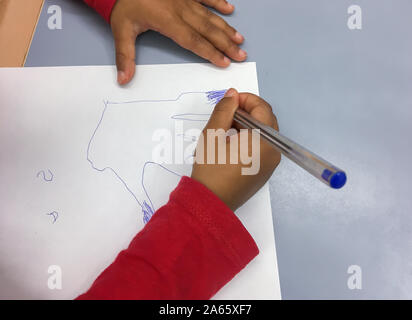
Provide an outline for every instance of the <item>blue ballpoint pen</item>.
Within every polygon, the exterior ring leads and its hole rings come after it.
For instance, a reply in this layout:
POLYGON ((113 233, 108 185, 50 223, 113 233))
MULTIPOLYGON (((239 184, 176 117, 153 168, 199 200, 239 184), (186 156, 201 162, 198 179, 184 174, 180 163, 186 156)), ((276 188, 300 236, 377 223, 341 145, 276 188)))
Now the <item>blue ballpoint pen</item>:
POLYGON ((334 166, 325 160, 284 136, 273 128, 264 124, 250 116, 248 113, 238 108, 233 119, 238 123, 249 129, 259 129, 260 135, 284 155, 327 185, 335 189, 340 189, 345 185, 347 178, 344 171, 334 166))

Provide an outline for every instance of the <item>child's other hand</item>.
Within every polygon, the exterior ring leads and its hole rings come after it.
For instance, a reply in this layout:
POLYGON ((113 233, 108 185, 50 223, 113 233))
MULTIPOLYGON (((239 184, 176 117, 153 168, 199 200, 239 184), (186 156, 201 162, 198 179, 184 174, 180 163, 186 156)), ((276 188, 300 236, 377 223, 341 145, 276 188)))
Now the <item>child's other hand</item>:
MULTIPOLYGON (((225 147, 226 155, 226 160, 225 164, 207 164, 207 153, 211 151, 207 135, 207 129, 223 129, 225 132, 233 127, 233 120, 234 114, 238 107, 249 113, 253 117, 261 122, 278 130, 277 119, 273 113, 270 105, 262 99, 255 95, 247 93, 237 93, 235 89, 230 89, 226 95, 216 107, 208 123, 203 132, 204 143, 199 143, 196 150, 196 160, 203 159, 205 164, 200 164, 197 162, 193 165, 192 178, 196 180, 204 185, 213 192, 234 211, 242 205, 262 187, 270 177, 280 161, 281 157, 279 152, 277 151, 264 140, 259 138, 260 144, 260 151, 257 155, 260 167, 256 175, 242 175, 242 168, 249 168, 252 166, 242 164, 239 157, 239 164, 230 164, 230 145, 229 138, 225 138, 226 143, 225 147)), ((253 146, 250 129, 248 135, 248 143, 244 143, 239 146, 237 153, 240 154, 242 148, 246 148, 249 156, 253 153, 253 146)), ((215 163, 217 163, 218 155, 218 138, 215 138, 215 163)), ((235 125, 238 130, 239 126, 235 125)))
POLYGON ((118 82, 125 85, 133 78, 135 70, 135 43, 138 35, 148 30, 154 30, 170 38, 183 47, 220 67, 227 67, 230 63, 230 58, 237 61, 245 61, 247 54, 237 46, 242 43, 244 39, 234 28, 229 25, 220 17, 202 5, 203 4, 211 7, 224 14, 231 14, 235 7, 223 0, 117 0, 111 15, 111 25, 116 47, 116 61, 118 72, 118 82))

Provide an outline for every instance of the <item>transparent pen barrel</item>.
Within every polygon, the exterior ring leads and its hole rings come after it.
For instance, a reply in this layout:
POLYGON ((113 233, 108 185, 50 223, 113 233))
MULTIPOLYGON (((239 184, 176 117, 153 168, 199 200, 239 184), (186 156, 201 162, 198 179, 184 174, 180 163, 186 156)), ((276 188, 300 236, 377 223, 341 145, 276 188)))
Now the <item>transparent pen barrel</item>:
POLYGON ((287 138, 272 128, 268 127, 263 129, 261 134, 263 138, 274 144, 282 153, 284 155, 316 177, 320 180, 330 186, 330 180, 335 173, 342 171, 317 155, 313 153, 291 140, 287 138))
POLYGON ((298 144, 284 136, 273 128, 262 123, 254 119, 248 114, 242 110, 238 110, 235 115, 235 120, 244 126, 248 128, 260 130, 260 133, 262 137, 274 146, 284 155, 323 182, 331 187, 338 188, 342 187, 346 181, 346 176, 344 172, 327 161, 298 144))

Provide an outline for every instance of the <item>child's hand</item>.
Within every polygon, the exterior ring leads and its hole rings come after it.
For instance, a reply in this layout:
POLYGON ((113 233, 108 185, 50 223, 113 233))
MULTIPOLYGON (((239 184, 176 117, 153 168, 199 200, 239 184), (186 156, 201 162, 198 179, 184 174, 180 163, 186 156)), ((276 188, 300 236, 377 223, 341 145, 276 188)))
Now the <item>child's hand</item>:
POLYGON ((221 18, 202 5, 202 3, 211 7, 224 14, 231 14, 235 8, 224 0, 117 0, 111 15, 111 25, 114 37, 116 50, 116 61, 118 72, 118 82, 125 85, 133 78, 135 70, 135 42, 138 35, 150 29, 158 32, 170 38, 183 47, 190 50, 219 67, 227 67, 230 63, 230 58, 237 61, 242 61, 246 59, 247 54, 237 46, 245 40, 238 32, 221 18))
MULTIPOLYGON (((233 119, 235 111, 239 107, 249 113, 253 117, 261 122, 270 126, 278 130, 277 120, 275 116, 272 112, 271 106, 262 99, 255 95, 246 93, 238 94, 235 89, 231 89, 216 107, 208 123, 203 132, 204 142, 198 144, 196 152, 196 157, 203 159, 205 164, 194 163, 192 174, 192 178, 196 180, 204 185, 213 192, 234 211, 242 205, 262 187, 270 177, 280 161, 281 157, 279 153, 263 139, 259 139, 260 143, 260 151, 258 154, 258 161, 260 161, 260 170, 254 175, 242 175, 242 168, 251 166, 241 164, 239 156, 239 164, 230 164, 230 147, 229 138, 226 139, 226 164, 207 164, 207 148, 210 147, 210 137, 208 142, 206 129, 223 129, 226 131, 233 127, 233 119), (198 154, 202 154, 201 158, 198 154)), ((248 155, 252 154, 251 131, 249 129, 249 143, 245 143, 239 146, 238 154, 242 148, 248 148, 248 155)), ((218 154, 217 147, 219 138, 215 138, 215 163, 217 163, 218 154)))

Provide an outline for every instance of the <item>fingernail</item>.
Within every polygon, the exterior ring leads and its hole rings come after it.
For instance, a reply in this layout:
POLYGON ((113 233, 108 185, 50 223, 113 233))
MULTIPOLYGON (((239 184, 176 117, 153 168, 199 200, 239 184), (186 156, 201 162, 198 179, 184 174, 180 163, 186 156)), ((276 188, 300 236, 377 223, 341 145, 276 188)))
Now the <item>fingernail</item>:
POLYGON ((235 36, 235 40, 236 39, 239 41, 243 41, 244 39, 243 35, 242 35, 238 32, 236 32, 235 36))
POLYGON ((126 79, 126 75, 124 71, 118 71, 118 81, 121 85, 122 84, 124 83, 126 79))
POLYGON ((247 55, 246 51, 245 51, 241 49, 239 49, 238 53, 240 57, 244 58, 248 56, 247 55))
POLYGON ((232 97, 234 96, 236 91, 232 88, 227 91, 226 92, 224 97, 232 97))
POLYGON ((225 65, 229 65, 231 62, 229 58, 225 56, 223 60, 224 60, 225 65))
POLYGON ((234 9, 234 5, 230 3, 227 3, 227 5, 232 11, 234 9))

